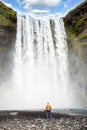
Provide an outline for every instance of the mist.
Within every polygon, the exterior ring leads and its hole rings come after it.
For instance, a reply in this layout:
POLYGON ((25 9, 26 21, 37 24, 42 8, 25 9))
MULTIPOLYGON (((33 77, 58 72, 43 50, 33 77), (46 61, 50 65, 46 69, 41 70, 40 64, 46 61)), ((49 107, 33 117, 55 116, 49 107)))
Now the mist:
POLYGON ((15 43, 14 45, 0 50, 1 55, 0 56, 0 77, 1 81, 0 90, 0 110, 17 110, 44 109, 46 103, 49 102, 51 103, 53 108, 85 108, 87 107, 86 102, 86 95, 87 97, 86 90, 86 75, 87 73, 86 64, 83 59, 82 61, 80 56, 81 52, 77 51, 72 51, 68 49, 68 46, 66 40, 66 33, 64 27, 63 19, 59 16, 53 15, 53 17, 49 16, 38 17, 38 16, 33 17, 33 15, 26 15, 18 14, 17 17, 17 31, 15 43))

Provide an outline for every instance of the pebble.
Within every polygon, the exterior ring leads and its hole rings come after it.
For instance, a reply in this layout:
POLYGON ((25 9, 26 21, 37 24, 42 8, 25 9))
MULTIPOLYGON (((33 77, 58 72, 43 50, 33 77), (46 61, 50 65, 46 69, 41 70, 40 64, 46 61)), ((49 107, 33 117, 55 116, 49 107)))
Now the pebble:
POLYGON ((54 118, 50 121, 51 120, 47 120, 42 118, 30 118, 32 119, 23 118, 25 119, 21 118, 16 118, 16 119, 14 118, 10 119, 10 118, 6 120, 7 119, 0 120, 0 130, 87 130, 87 118, 81 117, 72 117, 74 118, 68 117, 63 117, 59 118, 54 118))

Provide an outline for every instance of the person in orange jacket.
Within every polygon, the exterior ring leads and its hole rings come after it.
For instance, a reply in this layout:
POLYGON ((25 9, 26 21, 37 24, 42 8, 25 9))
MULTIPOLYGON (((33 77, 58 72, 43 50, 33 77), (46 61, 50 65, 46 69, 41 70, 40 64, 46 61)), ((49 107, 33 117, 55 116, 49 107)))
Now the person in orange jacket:
POLYGON ((46 108, 46 116, 47 120, 49 117, 51 121, 52 118, 52 111, 51 113, 52 108, 50 104, 51 103, 47 103, 46 108))

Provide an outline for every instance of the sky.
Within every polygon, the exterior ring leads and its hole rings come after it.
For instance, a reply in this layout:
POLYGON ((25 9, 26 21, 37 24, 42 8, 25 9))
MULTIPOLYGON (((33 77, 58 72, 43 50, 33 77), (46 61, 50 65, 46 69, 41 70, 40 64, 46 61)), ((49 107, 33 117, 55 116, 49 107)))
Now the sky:
POLYGON ((1 1, 3 2, 8 6, 14 9, 19 12, 26 13, 31 13, 29 12, 38 13, 59 13, 63 15, 67 14, 68 12, 84 1, 85 0, 0 0, 1 1))

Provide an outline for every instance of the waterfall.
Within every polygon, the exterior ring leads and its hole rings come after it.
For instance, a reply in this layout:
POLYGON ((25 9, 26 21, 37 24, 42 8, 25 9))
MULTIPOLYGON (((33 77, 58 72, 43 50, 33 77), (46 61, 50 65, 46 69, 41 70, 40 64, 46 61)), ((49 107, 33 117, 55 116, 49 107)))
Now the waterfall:
POLYGON ((66 35, 64 27, 63 19, 58 15, 40 16, 39 16, 32 14, 27 15, 19 14, 17 16, 17 32, 15 48, 14 57, 14 63, 12 80, 13 84, 12 85, 12 89, 8 93, 9 89, 5 94, 8 94, 9 98, 8 97, 5 101, 3 97, 3 102, 10 102, 10 106, 5 107, 4 103, 2 103, 2 109, 4 109, 4 107, 8 109, 39 109, 44 108, 44 105, 48 102, 52 103, 53 108, 57 108, 61 107, 64 108, 69 107, 68 87, 69 83, 68 61, 68 52, 66 39, 66 35))

